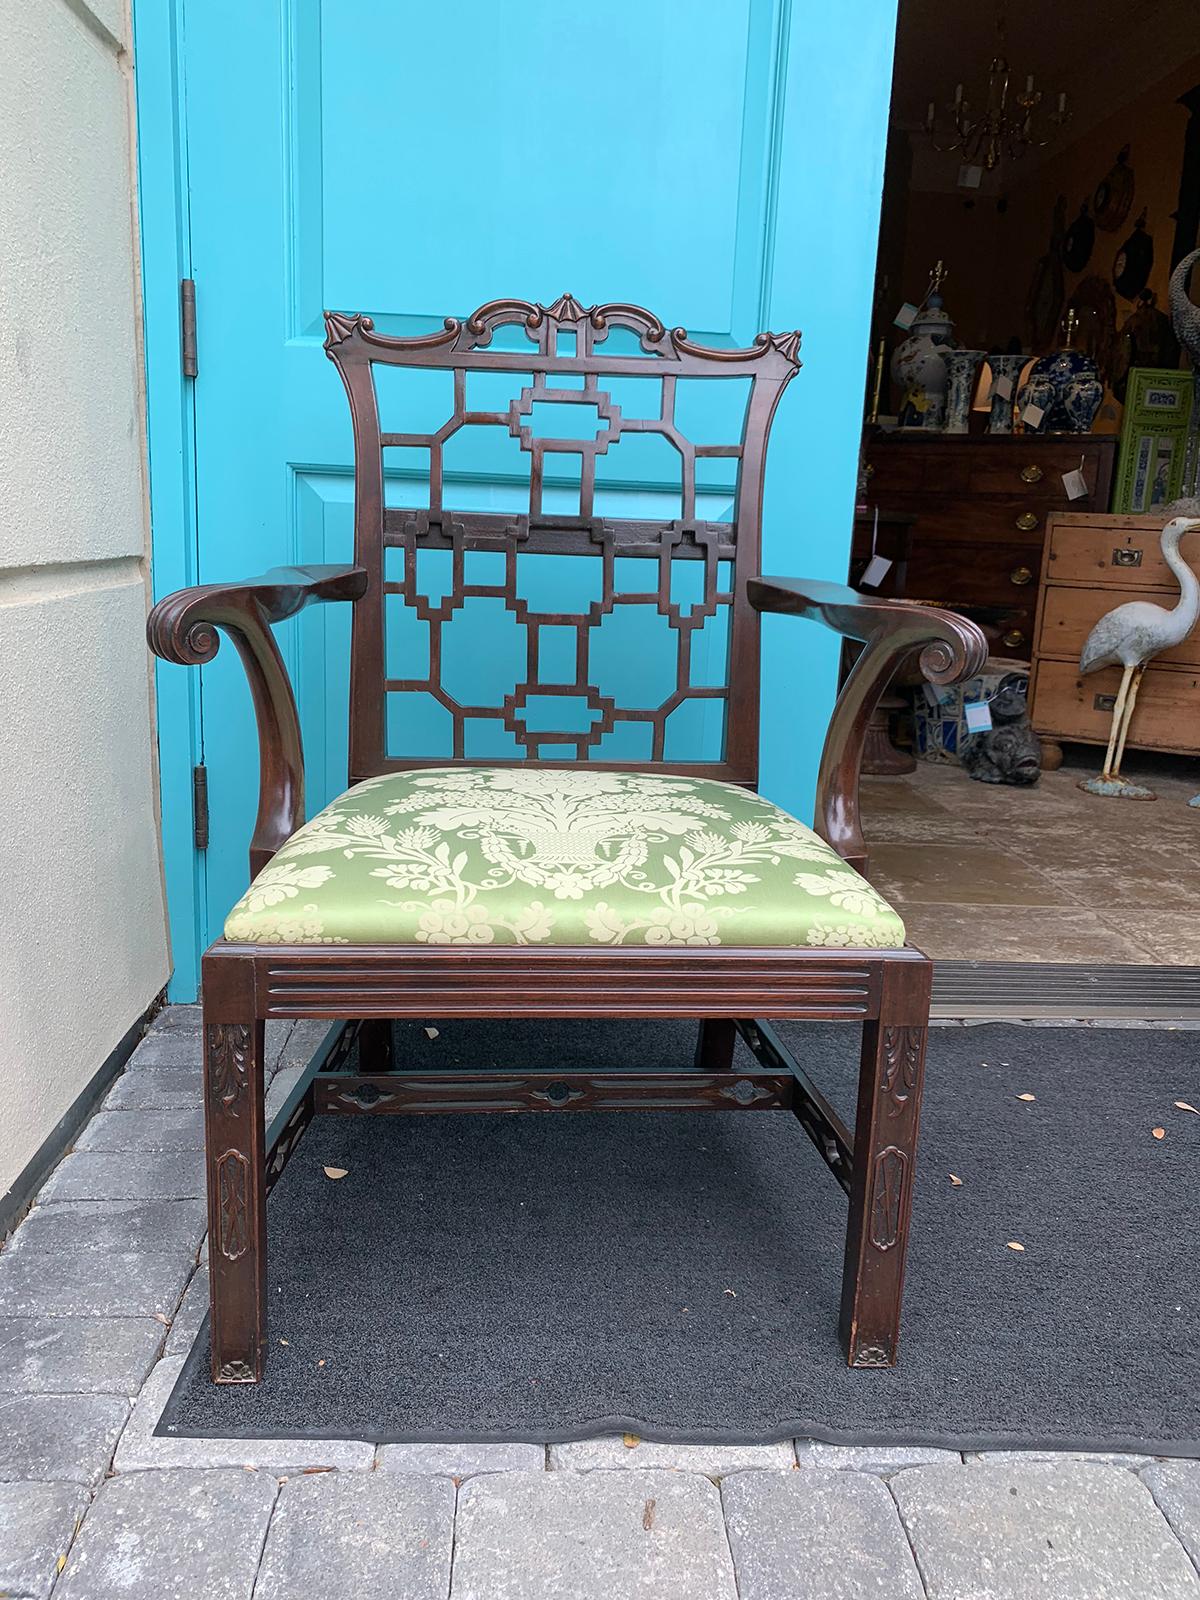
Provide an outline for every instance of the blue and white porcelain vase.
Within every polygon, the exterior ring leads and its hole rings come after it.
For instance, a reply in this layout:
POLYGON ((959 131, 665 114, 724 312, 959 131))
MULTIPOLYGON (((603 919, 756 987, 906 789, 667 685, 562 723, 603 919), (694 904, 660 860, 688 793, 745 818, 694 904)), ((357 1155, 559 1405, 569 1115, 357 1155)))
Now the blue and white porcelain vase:
POLYGON ((953 435, 964 435, 968 433, 971 407, 980 366, 985 354, 982 350, 958 350, 945 351, 942 357, 947 373, 947 383, 944 432, 953 435))
POLYGON ((1065 347, 1041 358, 1033 364, 1018 397, 1018 410, 1026 431, 1037 434, 1056 432, 1088 433, 1103 402, 1104 386, 1093 358, 1075 346, 1079 328, 1073 310, 1067 314, 1065 347), (1041 417, 1032 422, 1026 415, 1029 406, 1038 407, 1041 417))
POLYGON ((993 435, 1010 435, 1013 431, 1013 421, 1018 379, 1027 359, 1024 353, 990 353, 987 358, 992 377, 991 405, 988 428, 988 432, 993 435))
POLYGON ((913 321, 909 336, 895 349, 891 364, 891 377, 902 393, 899 411, 899 427, 941 431, 944 422, 948 376, 944 357, 953 347, 953 323, 944 309, 941 295, 935 291, 928 296, 925 306, 913 321))
POLYGON ((1093 362, 1087 357, 1090 370, 1081 370, 1067 383, 1063 392, 1062 405, 1071 425, 1071 430, 1077 433, 1090 433, 1103 401, 1105 387, 1093 362))

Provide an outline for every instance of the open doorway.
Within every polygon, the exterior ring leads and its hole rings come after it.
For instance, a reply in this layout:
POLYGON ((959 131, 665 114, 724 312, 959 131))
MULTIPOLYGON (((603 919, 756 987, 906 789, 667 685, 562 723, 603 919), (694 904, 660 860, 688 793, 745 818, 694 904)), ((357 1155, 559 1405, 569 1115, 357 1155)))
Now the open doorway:
POLYGON ((1180 569, 1200 570, 1200 526, 1165 552, 1162 534, 1182 496, 1197 494, 1193 361, 1200 361, 1200 310, 1189 306, 1186 262, 1200 241, 1200 44, 1194 0, 1158 0, 1135 11, 1114 0, 1065 0, 1050 10, 1033 0, 951 5, 945 0, 901 0, 852 582, 964 612, 982 625, 992 646, 987 674, 958 691, 936 693, 903 672, 872 732, 862 797, 874 879, 903 911, 911 938, 941 961, 1200 967, 1200 807, 1188 805, 1200 792, 1200 626, 1150 640, 1145 671, 1124 679, 1121 662, 1081 672, 1080 655, 1101 618, 1124 602, 1145 601, 1186 620, 1191 590, 1180 569), (1112 770, 1124 732, 1118 779, 1102 794, 1101 773, 1112 770))

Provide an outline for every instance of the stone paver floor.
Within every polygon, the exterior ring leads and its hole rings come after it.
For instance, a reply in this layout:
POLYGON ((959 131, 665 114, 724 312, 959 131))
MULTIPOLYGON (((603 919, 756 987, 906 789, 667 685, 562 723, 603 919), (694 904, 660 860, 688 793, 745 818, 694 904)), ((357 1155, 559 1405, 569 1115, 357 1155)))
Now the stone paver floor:
MULTIPOLYGON (((867 1600, 1200 1600, 1200 1462, 1002 1452, 964 1458, 950 1450, 836 1447, 805 1440, 764 1446, 670 1446, 611 1438, 563 1445, 373 1445, 353 1442, 154 1439, 152 1429, 205 1310, 198 1013, 191 1007, 164 1012, 0 1256, 0 1596, 16 1600, 345 1600, 359 1594, 401 1600, 867 1600)), ((271 1110, 279 1106, 321 1037, 324 1025, 270 1025, 271 1110)))

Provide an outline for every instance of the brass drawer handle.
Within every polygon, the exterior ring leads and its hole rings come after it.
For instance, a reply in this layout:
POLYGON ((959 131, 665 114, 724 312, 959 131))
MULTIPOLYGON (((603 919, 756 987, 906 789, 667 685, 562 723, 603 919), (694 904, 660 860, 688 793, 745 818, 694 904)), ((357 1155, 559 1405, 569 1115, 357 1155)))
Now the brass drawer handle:
POLYGON ((1139 549, 1117 548, 1112 551, 1112 565, 1119 567, 1139 567, 1142 563, 1143 551, 1139 549))
POLYGON ((1017 586, 1026 586, 1033 580, 1033 572, 1028 566, 1020 565, 1012 570, 1009 576, 1011 583, 1017 586))
POLYGON ((1037 528, 1039 523, 1038 513, 1031 511, 1026 511, 1016 516, 1015 525, 1020 531, 1031 531, 1037 528))
POLYGON ((1021 468, 1019 476, 1022 482, 1029 484, 1036 484, 1043 480, 1044 474, 1042 467, 1036 464, 1030 464, 1021 468))
POLYGON ((1020 629, 1011 629, 1002 636, 1002 643, 1009 648, 1017 648, 1025 642, 1025 635, 1020 629))

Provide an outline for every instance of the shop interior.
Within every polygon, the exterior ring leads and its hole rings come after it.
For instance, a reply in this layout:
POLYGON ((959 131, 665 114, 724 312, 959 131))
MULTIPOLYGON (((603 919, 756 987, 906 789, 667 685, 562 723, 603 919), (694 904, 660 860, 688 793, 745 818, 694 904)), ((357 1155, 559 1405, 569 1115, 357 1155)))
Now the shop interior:
POLYGON ((955 690, 930 690, 914 668, 900 673, 872 726, 862 791, 872 876, 903 913, 912 939, 941 961, 1200 967, 1200 501, 1199 496, 1200 244, 1200 32, 1194 0, 1161 0, 1131 9, 1112 0, 1000 0, 947 10, 938 0, 901 0, 865 406, 865 426, 851 578, 860 588, 951 608, 977 620, 992 646, 986 674, 955 690))

